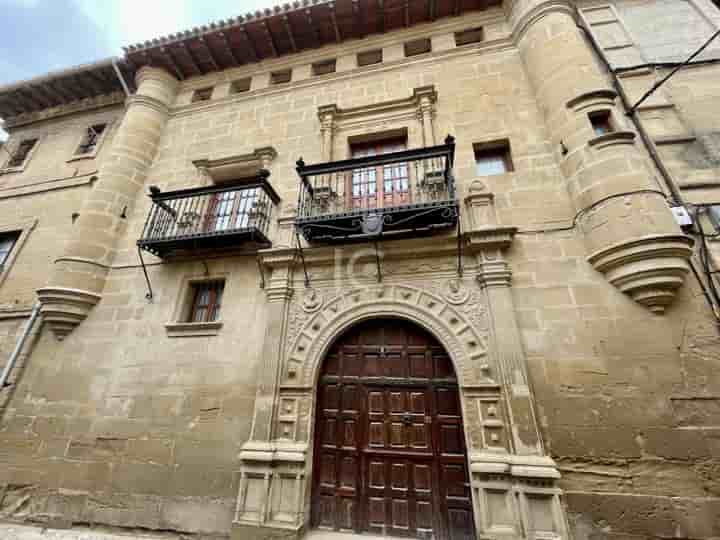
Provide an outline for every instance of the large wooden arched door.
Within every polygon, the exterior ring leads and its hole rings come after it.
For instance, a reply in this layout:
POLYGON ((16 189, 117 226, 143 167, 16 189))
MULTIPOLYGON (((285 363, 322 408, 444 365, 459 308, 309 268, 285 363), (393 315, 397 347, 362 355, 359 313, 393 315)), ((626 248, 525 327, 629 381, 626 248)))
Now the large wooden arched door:
POLYGON ((339 339, 328 353, 320 376, 316 417, 312 505, 312 525, 319 528, 438 540, 469 540, 475 538, 471 497, 457 380, 450 359, 442 346, 428 333, 412 323, 395 319, 375 319, 358 324, 339 339))

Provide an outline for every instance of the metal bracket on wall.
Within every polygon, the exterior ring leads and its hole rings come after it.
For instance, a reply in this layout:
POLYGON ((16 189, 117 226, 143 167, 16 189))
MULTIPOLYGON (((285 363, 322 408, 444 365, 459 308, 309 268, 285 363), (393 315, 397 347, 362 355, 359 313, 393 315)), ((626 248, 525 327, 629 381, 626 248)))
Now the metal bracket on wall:
POLYGON ((375 240, 374 244, 375 248, 376 261, 377 273, 377 283, 381 283, 383 278, 382 271, 381 263, 378 245, 378 240, 375 240))
POLYGON ((303 267, 304 277, 304 283, 306 288, 310 288, 310 279, 307 271, 306 262, 304 257, 304 253, 299 235, 298 230, 296 226, 295 231, 298 252, 300 256, 301 262, 303 267))
POLYGON ((146 280, 148 291, 145 296, 148 302, 152 303, 153 299, 153 292, 151 284, 145 263, 142 254, 142 250, 138 246, 138 254, 143 271, 146 280))
POLYGON ((458 211, 457 222, 457 273, 459 277, 463 278, 463 263, 462 258, 463 254, 462 250, 463 238, 462 234, 461 217, 458 211))

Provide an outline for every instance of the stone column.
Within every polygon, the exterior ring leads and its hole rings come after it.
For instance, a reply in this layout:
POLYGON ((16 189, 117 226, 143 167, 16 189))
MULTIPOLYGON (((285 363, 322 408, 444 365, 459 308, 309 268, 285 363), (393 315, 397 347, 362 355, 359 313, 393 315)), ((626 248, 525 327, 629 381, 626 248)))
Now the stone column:
POLYGON ((584 235, 589 262, 616 287, 653 312, 662 313, 682 284, 689 267, 692 241, 681 232, 658 185, 654 182, 645 157, 626 121, 615 92, 576 23, 570 2, 557 0, 514 0, 509 6, 514 35, 540 108, 544 113, 547 129, 577 213, 576 223, 584 235))
POLYGON ((418 117, 421 123, 423 138, 423 145, 427 147, 436 145, 433 123, 434 104, 437 98, 436 92, 433 85, 414 89, 414 96, 417 102, 417 109, 418 117))
POLYGON ((63 338, 86 317, 93 306, 100 300, 108 270, 115 257, 117 240, 126 231, 126 223, 139 192, 143 187, 148 171, 152 164, 178 88, 178 81, 164 69, 143 66, 136 76, 137 92, 127 100, 127 108, 109 154, 104 160, 99 170, 97 183, 84 202, 72 236, 66 244, 63 256, 58 260, 47 286, 38 290, 42 316, 59 339, 63 338))
POLYGON ((318 112, 321 128, 321 158, 323 162, 329 162, 333 160, 333 148, 334 140, 335 120, 338 110, 336 105, 327 105, 319 108, 318 112))

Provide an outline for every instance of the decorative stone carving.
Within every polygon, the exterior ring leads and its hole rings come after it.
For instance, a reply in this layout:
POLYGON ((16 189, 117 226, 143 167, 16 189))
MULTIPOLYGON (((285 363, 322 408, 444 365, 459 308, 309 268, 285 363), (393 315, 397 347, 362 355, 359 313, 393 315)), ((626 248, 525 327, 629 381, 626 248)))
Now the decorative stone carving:
POLYGON ((44 322, 48 324, 58 340, 62 340, 78 325, 86 318, 90 311, 101 299, 101 295, 82 290, 57 287, 45 287, 37 291, 38 297, 42 306, 40 311, 44 322))
POLYGON ((443 297, 451 304, 458 305, 465 303, 470 298, 470 292, 459 279, 454 278, 447 281, 444 287, 443 297))
POLYGON ((307 313, 314 313, 322 307, 323 301, 321 294, 314 289, 307 289, 303 297, 302 304, 303 310, 307 313))
POLYGON ((653 312, 661 314, 673 300, 677 289, 683 285, 685 275, 689 272, 688 260, 692 253, 693 239, 683 235, 656 235, 618 243, 597 251, 589 256, 588 260, 596 269, 604 274, 610 283, 653 312))
MULTIPOLYGON (((313 313, 308 313, 303 307, 297 308, 293 302, 289 319, 284 380, 288 384, 313 388, 317 371, 332 340, 345 329, 369 317, 402 317, 415 322, 435 335, 447 349, 454 363, 460 384, 490 383, 489 373, 483 374, 478 366, 488 362, 489 331, 486 324, 478 325, 465 312, 439 294, 408 285, 388 285, 379 287, 360 288, 340 293, 326 301, 322 308, 313 313)), ((482 316, 483 308, 477 308, 477 297, 469 310, 476 311, 482 316)), ((469 292, 464 302, 467 307, 470 297, 469 292)), ((465 287, 458 286, 458 291, 465 287)))

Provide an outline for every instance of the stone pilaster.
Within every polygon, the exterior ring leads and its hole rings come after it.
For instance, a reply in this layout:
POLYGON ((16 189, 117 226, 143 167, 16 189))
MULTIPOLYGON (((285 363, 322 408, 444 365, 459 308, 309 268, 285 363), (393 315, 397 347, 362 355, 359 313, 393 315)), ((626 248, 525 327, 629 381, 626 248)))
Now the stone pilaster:
POLYGON ((433 86, 428 86, 414 89, 414 96, 417 101, 418 118, 421 122, 424 146, 434 146, 436 143, 433 123, 434 109, 434 105, 437 99, 437 94, 433 86))
POLYGON ((319 108, 318 115, 321 127, 321 157, 323 162, 329 162, 333 160, 333 147, 336 118, 338 110, 336 105, 327 105, 319 108))
POLYGON ((673 299, 689 268, 692 241, 681 232, 659 187, 653 180, 634 133, 627 124, 615 93, 576 24, 570 2, 558 0, 515 0, 510 7, 510 18, 514 24, 513 33, 545 119, 549 135, 565 178, 568 191, 577 212, 576 222, 584 237, 590 263, 616 287, 653 312, 662 313, 673 299))
MULTIPOLYGON (((296 253, 294 248, 277 248, 264 251, 259 256, 266 275, 267 318, 262 353, 262 363, 258 381, 250 440, 243 445, 240 454, 240 483, 232 534, 234 539, 270 538, 278 534, 288 539, 301 530, 303 518, 304 483, 307 452, 306 446, 277 440, 275 416, 277 412, 280 377, 289 303, 293 293, 292 282, 296 253), (275 504, 279 498, 284 504, 275 504)), ((280 224, 280 234, 292 222, 285 218, 280 224)))
POLYGON ((101 298, 109 266, 114 260, 117 240, 125 230, 125 223, 154 159, 178 86, 178 81, 170 74, 159 68, 144 67, 137 74, 137 93, 128 99, 124 118, 115 137, 109 154, 104 160, 99 171, 97 183, 84 202, 72 235, 65 247, 64 254, 57 262, 47 286, 38 290, 42 316, 60 340, 86 317, 90 310, 101 298))

